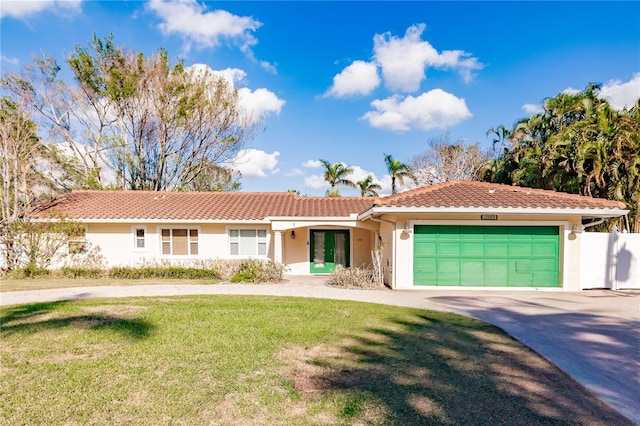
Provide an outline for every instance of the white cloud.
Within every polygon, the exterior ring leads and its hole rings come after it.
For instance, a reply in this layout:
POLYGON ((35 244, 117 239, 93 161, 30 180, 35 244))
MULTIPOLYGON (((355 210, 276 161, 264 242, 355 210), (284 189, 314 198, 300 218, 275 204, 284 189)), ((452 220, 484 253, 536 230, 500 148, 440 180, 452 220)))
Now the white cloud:
POLYGON ((523 111, 524 111, 529 114, 536 114, 544 111, 544 110, 542 106, 538 104, 533 104, 527 103, 522 106, 523 111))
MULTIPOLYGON (((387 174, 382 176, 383 177, 378 180, 376 180, 376 184, 377 182, 382 188, 382 189, 378 191, 379 195, 382 196, 389 195, 392 193, 391 182, 391 176, 387 174)), ((396 181, 396 185, 398 189, 402 185, 399 185, 396 181)))
POLYGON ((302 170, 295 168, 287 172, 283 172, 283 175, 287 177, 293 177, 300 176, 304 176, 304 172, 302 170))
POLYGON ((286 102, 278 98, 276 94, 264 88, 260 88, 253 91, 247 88, 242 88, 238 90, 240 103, 247 111, 251 113, 253 117, 263 117, 271 113, 279 114, 282 107, 286 102))
POLYGON ((306 178, 305 177, 304 183, 306 188, 312 189, 314 190, 327 189, 329 188, 329 184, 325 181, 323 176, 319 175, 313 175, 306 178))
POLYGON ((376 99, 370 104, 377 110, 367 112, 361 118, 369 122, 372 127, 379 128, 384 128, 397 131, 408 131, 412 129, 428 130, 436 128, 446 128, 456 124, 472 116, 464 100, 440 89, 434 89, 417 97, 409 96, 403 99, 398 95, 382 100, 376 99))
POLYGON ((619 80, 612 80, 603 85, 599 93, 600 97, 608 100, 613 107, 620 110, 625 107, 630 108, 634 105, 640 96, 640 72, 634 75, 628 82, 622 82, 619 80))
POLYGON ((235 87, 237 83, 241 83, 245 80, 247 73, 243 70, 236 68, 228 68, 221 70, 213 70, 206 64, 195 64, 190 67, 196 68, 197 66, 198 72, 211 72, 214 76, 218 77, 222 77, 230 83, 232 87, 235 87), (204 71, 200 71, 200 70, 204 68, 204 71))
POLYGON ((231 162, 232 168, 237 169, 241 173, 243 177, 266 177, 268 171, 272 174, 278 171, 276 167, 278 163, 277 158, 280 154, 277 150, 270 154, 264 151, 253 149, 245 149, 240 151, 236 157, 231 162))
POLYGON ((1 62, 5 62, 11 65, 17 65, 21 62, 20 61, 19 59, 14 57, 12 58, 0 54, 0 60, 1 62))
POLYGON ((331 96, 342 97, 352 95, 366 95, 372 92, 380 83, 376 64, 358 60, 348 66, 340 73, 334 76, 332 86, 326 95, 331 96))
POLYGON ((431 67, 445 69, 458 69, 466 83, 472 79, 474 70, 482 69, 483 65, 468 53, 460 50, 451 50, 440 53, 428 42, 420 39, 426 27, 425 23, 411 26, 407 29, 403 38, 396 37, 388 33, 374 35, 374 47, 375 59, 381 68, 385 83, 390 89, 411 92, 418 90, 422 81, 426 78, 426 68, 431 67))
POLYGON ((32 0, 14 0, 10 1, 2 1, 0 9, 0 18, 7 16, 22 19, 37 14, 46 10, 50 10, 59 15, 75 14, 80 12, 82 0, 40 0, 36 1, 32 0))
MULTIPOLYGON (((258 62, 254 57, 252 49, 257 43, 257 39, 252 34, 263 24, 249 16, 240 16, 232 14, 224 10, 207 11, 205 5, 199 3, 195 0, 150 0, 146 6, 160 17, 162 21, 158 26, 161 32, 166 35, 176 34, 184 40, 184 48, 187 52, 193 44, 197 48, 209 48, 216 47, 223 41, 239 46, 240 50, 252 60, 258 62)), ((267 62, 259 61, 260 65, 268 71, 275 72, 275 68, 267 62)))
POLYGON ((376 181, 375 174, 364 169, 359 166, 350 166, 352 169, 352 173, 346 177, 355 183, 364 179, 368 176, 371 175, 374 179, 374 183, 380 183, 376 181))
MULTIPOLYGON (((271 113, 279 114, 286 101, 278 98, 276 94, 264 88, 259 88, 254 90, 244 87, 238 89, 239 103, 253 118, 257 120, 271 113)), ((221 70, 213 70, 206 64, 194 64, 186 69, 192 70, 199 76, 204 76, 209 74, 215 78, 223 77, 232 88, 236 88, 238 83, 244 83, 247 75, 245 71, 237 68, 228 68, 221 70)))
POLYGON ((563 94, 567 94, 572 95, 576 94, 580 92, 581 91, 572 87, 569 87, 562 91, 563 94))
POLYGON ((302 165, 307 168, 319 168, 323 166, 322 162, 318 160, 307 160, 309 161, 305 161, 302 165))

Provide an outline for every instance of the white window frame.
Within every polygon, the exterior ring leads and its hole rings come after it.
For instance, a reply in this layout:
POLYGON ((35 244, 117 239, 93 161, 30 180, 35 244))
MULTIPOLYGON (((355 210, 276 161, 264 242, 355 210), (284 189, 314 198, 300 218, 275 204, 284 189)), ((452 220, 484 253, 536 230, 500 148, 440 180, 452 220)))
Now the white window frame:
POLYGON ((201 249, 201 237, 202 235, 200 227, 196 226, 158 226, 157 228, 159 244, 159 256, 165 258, 191 258, 200 257, 201 249), (174 246, 173 234, 174 230, 187 230, 187 254, 173 254, 173 244, 174 246), (163 254, 163 230, 170 230, 170 238, 169 242, 170 246, 170 254, 163 254), (192 254, 191 249, 191 231, 197 231, 197 254, 192 254))
POLYGON ((233 259, 245 259, 250 258, 265 259, 269 259, 270 233, 267 227, 255 226, 227 226, 226 231, 227 240, 226 247, 227 255, 233 259), (256 235, 255 246, 255 254, 241 254, 242 252, 241 241, 239 237, 241 231, 255 231, 256 235), (232 254, 231 245, 233 242, 232 231, 238 231, 238 254, 232 254), (262 242, 265 246, 265 254, 259 254, 259 244, 262 242), (257 234, 261 231, 265 233, 263 241, 257 234))
POLYGON ((149 244, 147 225, 141 225, 137 226, 135 225, 131 226, 132 242, 133 251, 140 252, 145 252, 149 251, 148 243, 149 244), (138 247, 137 243, 138 241, 137 231, 141 229, 144 233, 143 240, 144 244, 143 247, 138 247))

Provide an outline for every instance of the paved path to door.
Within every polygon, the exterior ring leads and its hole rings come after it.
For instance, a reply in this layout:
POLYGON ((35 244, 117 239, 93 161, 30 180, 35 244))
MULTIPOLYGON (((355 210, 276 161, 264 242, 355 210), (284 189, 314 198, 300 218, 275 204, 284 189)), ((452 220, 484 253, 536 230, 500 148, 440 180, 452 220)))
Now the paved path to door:
POLYGON ((200 285, 155 285, 99 287, 83 287, 48 290, 0 293, 0 305, 61 300, 107 297, 159 296, 217 294, 293 296, 352 300, 418 308, 442 310, 464 314, 497 326, 542 355, 589 389, 610 405, 640 425, 640 292, 621 292, 594 290, 579 292, 535 291, 457 291, 445 290, 423 291, 360 290, 334 288, 325 285, 325 277, 288 277, 288 281, 281 284, 258 285, 238 284, 200 285))

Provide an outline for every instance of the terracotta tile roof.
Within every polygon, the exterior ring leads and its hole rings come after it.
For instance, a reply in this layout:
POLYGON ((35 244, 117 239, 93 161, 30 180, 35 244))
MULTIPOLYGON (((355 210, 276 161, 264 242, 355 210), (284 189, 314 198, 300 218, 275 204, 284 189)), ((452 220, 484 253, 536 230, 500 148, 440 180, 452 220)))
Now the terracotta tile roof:
POLYGON ((83 191, 69 193, 39 207, 31 213, 31 217, 43 217, 57 215, 78 219, 104 219, 121 220, 125 219, 172 220, 261 220, 267 217, 346 217, 353 213, 359 213, 372 205, 374 199, 358 197, 300 197, 293 193, 266 192, 262 193, 236 192, 165 192, 143 191, 83 191))
POLYGON ((474 207, 485 208, 530 208, 559 209, 625 209, 625 205, 621 202, 564 193, 553 191, 473 181, 453 181, 431 186, 423 187, 378 199, 374 206, 399 207, 435 207, 470 208, 474 207))
POLYGON ((142 191, 73 191, 35 209, 30 215, 34 217, 44 217, 58 215, 76 219, 109 220, 144 219, 150 220, 262 220, 268 217, 344 217, 365 212, 371 207, 428 208, 519 208, 620 210, 626 207, 620 202, 536 189, 471 181, 459 181, 419 188, 383 198, 343 197, 300 197, 293 193, 261 192, 164 192, 142 191))

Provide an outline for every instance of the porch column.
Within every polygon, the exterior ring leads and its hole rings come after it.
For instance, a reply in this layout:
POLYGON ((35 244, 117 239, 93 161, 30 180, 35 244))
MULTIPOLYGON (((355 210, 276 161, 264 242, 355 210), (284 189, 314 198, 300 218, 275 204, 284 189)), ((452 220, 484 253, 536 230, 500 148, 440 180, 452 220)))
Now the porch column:
POLYGON ((275 263, 282 263, 283 261, 282 244, 282 232, 278 230, 277 231, 273 231, 274 237, 273 253, 274 259, 273 259, 275 263))

